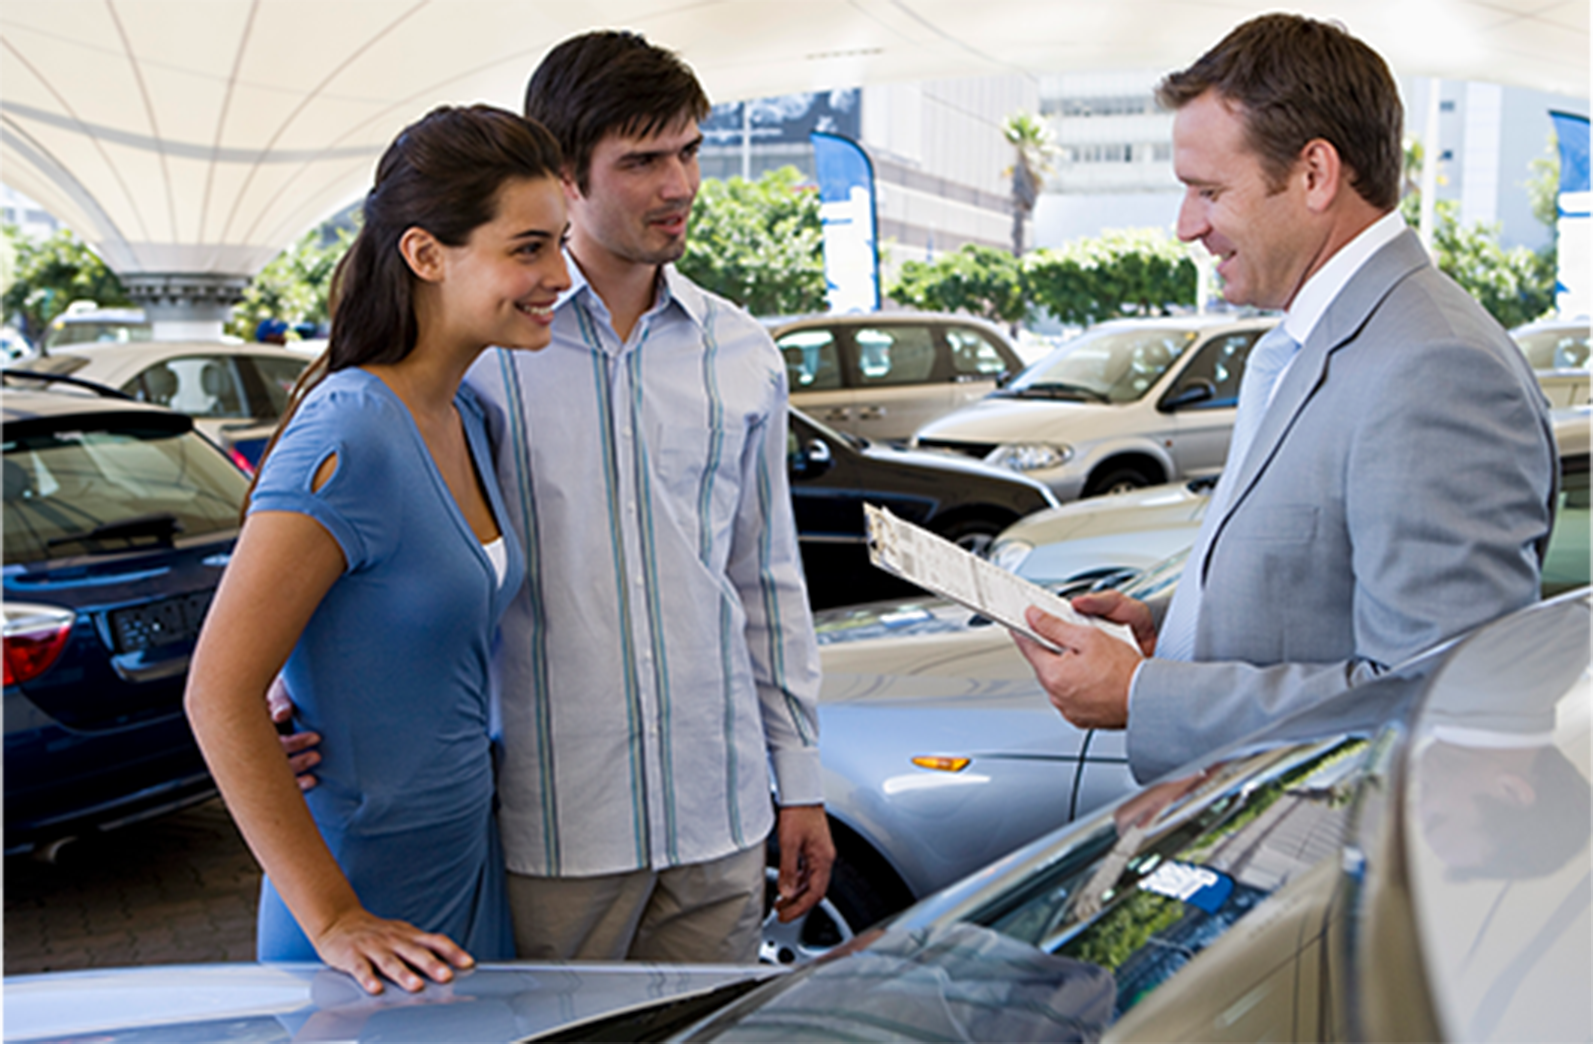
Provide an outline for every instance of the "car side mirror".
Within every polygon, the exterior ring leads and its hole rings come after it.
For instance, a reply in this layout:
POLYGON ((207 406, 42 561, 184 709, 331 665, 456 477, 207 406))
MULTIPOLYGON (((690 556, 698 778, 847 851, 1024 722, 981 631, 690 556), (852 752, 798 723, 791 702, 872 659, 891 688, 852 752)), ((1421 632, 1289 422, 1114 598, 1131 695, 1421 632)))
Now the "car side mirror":
POLYGON ((1212 400, 1216 395, 1216 387, 1214 382, 1206 378, 1194 378, 1180 388, 1167 396, 1160 405, 1161 410, 1169 412, 1195 404, 1212 400))
POLYGON ((814 438, 804 446, 800 446, 789 456, 789 473, 792 478, 812 478, 824 474, 832 467, 834 462, 832 450, 827 442, 819 438, 814 438))

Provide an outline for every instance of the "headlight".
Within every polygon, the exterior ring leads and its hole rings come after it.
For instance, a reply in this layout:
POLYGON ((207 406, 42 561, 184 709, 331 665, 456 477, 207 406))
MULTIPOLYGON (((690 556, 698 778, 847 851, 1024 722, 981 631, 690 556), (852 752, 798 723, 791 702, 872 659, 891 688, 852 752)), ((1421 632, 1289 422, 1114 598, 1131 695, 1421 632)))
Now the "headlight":
POLYGON ((1040 444, 1011 444, 1000 446, 985 459, 987 463, 1022 472, 1046 469, 1062 465, 1072 457, 1073 451, 1069 445, 1040 444))
POLYGON ((1022 540, 1013 539, 998 542, 990 551, 989 558, 991 562, 1001 568, 1013 573, 1017 571, 1034 549, 1032 544, 1022 540))

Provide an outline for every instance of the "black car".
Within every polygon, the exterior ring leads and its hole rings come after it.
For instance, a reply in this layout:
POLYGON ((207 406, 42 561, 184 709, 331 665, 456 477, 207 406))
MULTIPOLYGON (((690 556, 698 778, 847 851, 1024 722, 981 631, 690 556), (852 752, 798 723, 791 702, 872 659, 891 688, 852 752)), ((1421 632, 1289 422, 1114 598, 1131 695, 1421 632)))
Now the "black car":
POLYGON ((82 383, 7 374, 4 404, 4 846, 7 854, 186 806, 213 796, 215 791, 187 724, 182 704, 188 662, 199 627, 234 545, 247 478, 216 446, 195 432, 190 417, 82 383))
POLYGON ((812 607, 825 608, 914 593, 917 589, 874 568, 868 561, 862 503, 875 503, 972 551, 982 552, 999 532, 1021 517, 1058 504, 1047 488, 1016 473, 962 458, 893 448, 834 431, 793 408, 789 414, 788 471, 796 523, 812 607))

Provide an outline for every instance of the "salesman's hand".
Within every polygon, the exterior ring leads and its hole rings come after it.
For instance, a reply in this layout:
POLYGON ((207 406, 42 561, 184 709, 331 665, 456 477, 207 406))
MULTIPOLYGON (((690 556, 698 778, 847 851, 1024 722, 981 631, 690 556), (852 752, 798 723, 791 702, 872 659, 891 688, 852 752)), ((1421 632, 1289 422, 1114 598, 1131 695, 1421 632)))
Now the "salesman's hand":
POLYGON ((1100 617, 1113 622, 1129 626, 1145 657, 1153 655, 1156 646, 1157 630, 1148 605, 1141 601, 1127 596, 1116 590, 1105 590, 1098 592, 1090 592, 1073 598, 1070 603, 1075 610, 1084 615, 1100 617))
POLYGON ((775 907, 781 923, 793 921, 813 908, 825 895, 836 853, 822 804, 802 806, 781 806, 778 812, 777 837, 780 854, 778 889, 775 907))
MULTIPOLYGON (((318 779, 309 771, 322 760, 320 753, 314 749, 319 743, 321 738, 318 733, 310 732, 281 734, 280 742, 296 781, 302 792, 316 787, 318 779)), ((273 682, 267 693, 267 701, 271 719, 280 732, 285 725, 291 727, 294 705, 280 674, 273 682)))
POLYGON ((1071 724, 1081 728, 1123 728, 1127 725, 1129 688, 1135 671, 1143 657, 1129 645, 1093 627, 1070 624, 1031 606, 1025 617, 1031 628, 1064 650, 1057 654, 1022 635, 1013 633, 1020 650, 1029 662, 1053 704, 1071 724))

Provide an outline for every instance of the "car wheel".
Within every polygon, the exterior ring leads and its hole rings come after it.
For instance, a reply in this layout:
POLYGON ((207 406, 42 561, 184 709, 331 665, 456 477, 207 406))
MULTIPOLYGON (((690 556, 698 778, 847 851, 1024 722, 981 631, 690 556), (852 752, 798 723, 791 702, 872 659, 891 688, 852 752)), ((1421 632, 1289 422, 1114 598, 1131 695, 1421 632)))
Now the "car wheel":
POLYGON ((771 906, 778 889, 778 866, 766 866, 765 918, 762 929, 759 957, 760 963, 788 965, 803 964, 850 940, 858 933, 892 912, 888 903, 855 867, 838 857, 832 868, 831 880, 825 898, 806 914, 789 923, 781 924, 771 906))
POLYGON ((980 517, 956 519, 947 524, 933 527, 939 535, 967 551, 982 557, 987 553, 996 536, 1006 527, 1002 522, 990 518, 980 517))
POLYGON ((1092 477, 1085 489, 1084 496, 1088 497, 1093 496, 1123 493, 1146 487, 1152 484, 1150 477, 1135 467, 1126 466, 1112 468, 1092 477))

